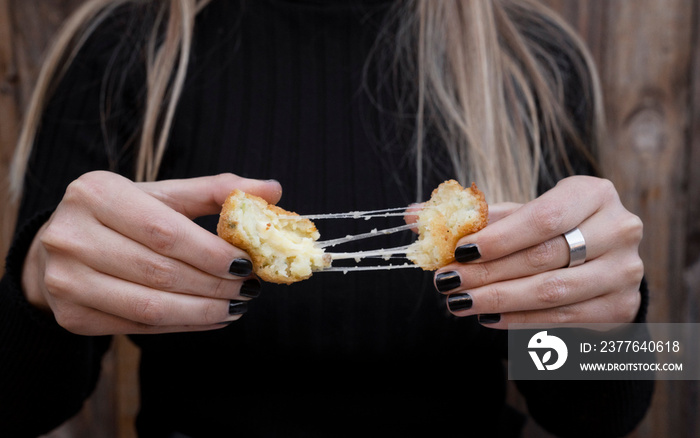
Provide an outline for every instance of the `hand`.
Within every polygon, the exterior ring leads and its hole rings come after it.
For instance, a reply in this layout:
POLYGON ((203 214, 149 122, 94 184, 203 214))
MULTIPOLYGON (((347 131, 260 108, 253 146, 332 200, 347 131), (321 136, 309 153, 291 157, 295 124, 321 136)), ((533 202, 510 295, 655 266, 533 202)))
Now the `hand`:
POLYGON ((239 318, 246 308, 246 301, 259 292, 260 283, 252 274, 252 265, 246 253, 194 223, 192 218, 218 213, 228 193, 236 187, 275 203, 281 196, 280 183, 244 179, 231 174, 189 179, 136 184, 116 174, 105 172, 90 172, 71 183, 55 212, 34 239, 25 263, 22 279, 23 288, 30 303, 53 313, 58 323, 71 332, 86 335, 129 333, 156 333, 215 329, 239 318))
POLYGON ((434 277, 437 290, 448 295, 448 309, 457 316, 479 315, 479 321, 489 327, 506 329, 508 323, 621 323, 633 321, 641 304, 639 288, 643 273, 643 264, 637 251, 642 237, 642 222, 624 208, 614 187, 609 181, 590 177, 577 176, 564 179, 551 190, 527 204, 500 204, 490 207, 490 223, 486 228, 459 241, 455 254, 458 261, 439 269, 434 277), (569 267, 569 246, 562 235, 575 227, 579 228, 586 241, 587 253, 586 261, 579 266, 569 267))

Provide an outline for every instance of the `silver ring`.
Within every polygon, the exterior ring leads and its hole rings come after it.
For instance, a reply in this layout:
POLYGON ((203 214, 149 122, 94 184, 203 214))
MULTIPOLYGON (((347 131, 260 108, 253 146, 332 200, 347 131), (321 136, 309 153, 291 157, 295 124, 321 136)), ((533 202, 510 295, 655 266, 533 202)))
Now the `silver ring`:
POLYGON ((586 259, 586 245, 584 237, 578 228, 575 228, 564 234, 564 236, 568 244, 570 252, 570 258, 568 267, 573 267, 578 266, 584 263, 586 259))

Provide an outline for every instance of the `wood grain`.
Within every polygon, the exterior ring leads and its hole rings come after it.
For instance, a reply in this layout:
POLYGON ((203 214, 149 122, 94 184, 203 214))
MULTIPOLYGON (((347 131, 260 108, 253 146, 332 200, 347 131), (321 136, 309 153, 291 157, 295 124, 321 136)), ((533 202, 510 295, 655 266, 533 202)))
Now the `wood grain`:
MULTIPOLYGON (((698 46, 698 4, 690 0, 626 0, 604 1, 549 0, 549 4, 561 13, 586 40, 598 64, 602 81, 611 143, 600 152, 605 175, 614 182, 626 207, 640 217, 645 225, 645 235, 640 249, 651 291, 651 301, 648 318, 649 322, 697 322, 700 312, 699 209, 700 184, 697 174, 700 167, 700 50, 698 46)), ((647 417, 633 436, 650 438, 659 436, 698 437, 698 382, 658 382, 652 407, 647 417)))
MULTIPOLYGON (((648 320, 658 322, 683 322, 684 304, 688 293, 681 282, 686 229, 683 214, 674 214, 682 210, 686 193, 683 185, 686 157, 690 54, 692 35, 692 2, 688 1, 644 1, 611 2, 608 13, 609 41, 601 66, 604 82, 612 145, 604 151, 606 170, 616 184, 626 205, 644 220, 646 233, 640 249, 644 262, 652 296, 648 320)), ((685 424, 683 394, 685 382, 657 382, 656 396, 649 415, 638 431, 638 436, 691 436, 685 424)))
MULTIPOLYGON (((0 204, 5 206, 0 213, 0 255, 4 256, 9 246, 14 226, 16 211, 16 206, 10 202, 9 191, 9 182, 5 176, 9 174, 9 167, 18 133, 20 119, 19 114, 20 110, 17 98, 20 77, 15 61, 14 29, 10 13, 10 0, 0 0, 0 151, 0 174, 2 178, 0 182, 0 204)), ((4 262, 0 266, 0 276, 4 271, 4 262)))

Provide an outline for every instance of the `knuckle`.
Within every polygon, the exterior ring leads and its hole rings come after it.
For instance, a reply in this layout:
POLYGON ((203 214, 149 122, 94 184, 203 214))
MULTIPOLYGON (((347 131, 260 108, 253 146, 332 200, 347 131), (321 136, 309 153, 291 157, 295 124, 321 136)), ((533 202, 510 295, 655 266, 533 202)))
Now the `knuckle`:
POLYGON ((39 241, 44 248, 48 250, 65 250, 75 245, 77 241, 72 235, 69 229, 67 229, 65 224, 60 219, 50 221, 39 236, 39 241))
POLYGON ((150 326, 157 326, 162 324, 166 316, 166 310, 163 300, 155 297, 140 297, 132 301, 132 312, 134 320, 150 326))
POLYGON ((75 311, 70 311, 65 309, 59 308, 53 308, 55 319, 58 325, 70 332, 75 333, 79 331, 80 323, 81 318, 77 315, 75 311))
POLYGON ((158 289, 165 290, 171 290, 177 286, 179 282, 179 270, 175 264, 175 263, 167 259, 155 259, 144 264, 146 278, 149 284, 158 289))
POLYGON ((503 311, 506 300, 503 292, 500 288, 496 287, 490 287, 484 295, 487 297, 486 302, 488 307, 487 311, 497 313, 503 311))
POLYGON ((606 297, 605 318, 604 322, 621 323, 630 322, 634 320, 638 312, 641 301, 641 296, 637 290, 633 289, 629 289, 621 292, 611 294, 606 297))
MULTIPOLYGON (((494 227, 489 230, 488 236, 481 236, 481 239, 478 243, 479 250, 488 248, 492 254, 501 254, 508 253, 509 246, 508 244, 513 237, 509 234, 513 231, 503 227, 494 227)), ((461 245, 463 241, 459 241, 457 245, 461 245)))
POLYGON ((64 200, 71 202, 76 201, 95 201, 104 197, 105 182, 101 176, 99 176, 106 172, 91 172, 83 175, 73 181, 67 186, 64 197, 64 200))
POLYGON ((215 324, 220 322, 224 318, 223 313, 221 310, 222 305, 220 300, 209 300, 204 306, 202 313, 202 320, 203 324, 215 324))
POLYGON ((618 194, 613 182, 611 180, 603 178, 599 178, 595 181, 597 181, 596 188, 598 195, 602 198, 606 200, 613 200, 618 199, 618 194))
POLYGON ((554 203, 545 203, 533 211, 531 220, 533 229, 539 231, 540 234, 546 236, 551 236, 560 234, 562 225, 564 221, 566 213, 564 209, 561 206, 554 203))
POLYGON ((226 260, 232 260, 241 256, 235 255, 232 256, 231 247, 226 241, 224 245, 200 245, 197 249, 197 253, 200 254, 201 259, 211 262, 206 265, 201 267, 202 270, 208 272, 215 272, 217 268, 217 261, 226 260))
POLYGON ((144 228, 148 241, 150 247, 158 252, 166 252, 174 248, 177 242, 179 234, 178 227, 174 224, 162 219, 157 220, 146 220, 144 228))
POLYGON ((550 314, 551 318, 550 322, 557 324, 564 324, 573 322, 577 321, 578 313, 576 305, 567 305, 565 306, 560 306, 553 309, 550 314))
POLYGON ((488 263, 475 263, 464 267, 466 274, 462 276, 462 282, 461 286, 465 288, 483 286, 492 283, 492 273, 488 263))
POLYGON ((620 222, 622 229, 621 231, 624 236, 628 236, 628 238, 631 243, 637 244, 642 241, 643 233, 643 223, 641 219, 637 216, 631 213, 628 213, 626 218, 620 222))
POLYGON ((536 297, 539 302, 548 305, 558 304, 562 302, 568 294, 569 286, 565 280, 558 276, 552 276, 543 280, 536 291, 536 297))
POLYGON ((57 324, 68 331, 74 334, 85 335, 90 334, 91 330, 90 326, 91 322, 87 316, 84 308, 68 303, 59 301, 52 304, 52 310, 57 324))
POLYGON ((213 175, 214 184, 223 187, 235 187, 241 184, 240 183, 242 178, 230 172, 219 173, 220 174, 213 175))
POLYGON ((92 328, 86 320, 85 315, 77 309, 65 310, 55 313, 56 323, 69 332, 78 335, 88 335, 92 333, 92 328))
POLYGON ((629 278, 632 283, 636 286, 638 286, 642 279, 644 275, 644 264, 641 258, 637 255, 626 265, 626 274, 625 278, 629 278))
POLYGON ((221 278, 216 277, 212 290, 212 297, 219 299, 231 299, 236 297, 236 293, 240 288, 240 282, 234 282, 221 278), (232 287, 233 282, 237 284, 237 287, 232 287))
POLYGON ((548 240, 525 250, 525 260, 528 267, 536 270, 540 270, 550 265, 555 256, 556 249, 552 241, 548 240))
POLYGON ((57 267, 54 263, 48 263, 44 271, 43 279, 47 292, 52 296, 56 298, 64 297, 72 289, 71 285, 72 283, 66 271, 57 267))
POLYGON ((619 321, 624 322, 630 322, 634 320, 638 314, 641 303, 641 296, 639 292, 635 289, 624 294, 624 298, 622 298, 622 306, 615 306, 619 313, 617 316, 619 321))
POLYGON ((68 184, 64 194, 63 201, 70 202, 83 198, 84 194, 89 192, 88 187, 87 189, 88 184, 83 177, 82 177, 75 180, 68 184))

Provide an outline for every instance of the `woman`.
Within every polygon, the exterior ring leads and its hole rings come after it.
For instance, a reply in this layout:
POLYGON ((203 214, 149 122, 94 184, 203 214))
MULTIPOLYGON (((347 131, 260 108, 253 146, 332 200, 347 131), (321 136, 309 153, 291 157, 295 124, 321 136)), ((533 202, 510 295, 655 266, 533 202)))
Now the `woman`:
MULTIPOLYGON (((13 167, 14 188, 23 194, 17 232, 0 290, 3 402, 1 427, 14 436, 45 433, 75 413, 94 386, 110 334, 127 333, 141 349, 141 406, 136 426, 141 436, 354 435, 411 434, 428 425, 433 436, 496 434, 516 437, 524 419, 505 405, 505 330, 511 322, 642 322, 648 293, 640 285, 644 268, 636 251, 642 234, 639 219, 625 210, 610 182, 593 177, 595 151, 604 141, 598 84, 585 50, 560 20, 530 1, 314 1, 310 0, 130 2, 102 0, 88 3, 69 23, 40 78, 13 167), (236 187, 301 213, 352 211, 409 205, 449 176, 479 183, 491 205, 491 225, 458 243, 455 262, 431 274, 412 270, 342 274, 321 273, 293 286, 260 285, 246 254, 210 233, 224 197, 236 187), (577 227, 586 238, 586 263, 574 260, 563 234, 577 227)), ((634 382, 518 382, 533 417, 554 434, 619 436, 632 430, 647 411, 651 384, 634 382)), ((362 230, 364 223, 319 223, 324 237, 362 230)), ((410 236, 393 235, 387 244, 404 244, 410 236)))

